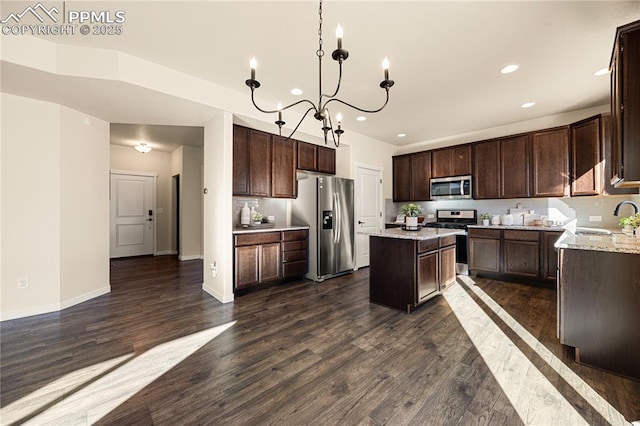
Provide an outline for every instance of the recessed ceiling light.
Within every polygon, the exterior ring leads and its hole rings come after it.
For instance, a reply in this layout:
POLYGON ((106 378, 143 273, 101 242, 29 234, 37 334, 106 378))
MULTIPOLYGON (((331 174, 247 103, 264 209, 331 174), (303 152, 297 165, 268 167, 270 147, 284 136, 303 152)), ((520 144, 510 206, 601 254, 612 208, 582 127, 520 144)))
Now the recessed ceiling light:
POLYGON ((399 133, 397 136, 397 137, 402 138, 406 136, 406 134, 404 133, 399 133))
POLYGON ((508 74, 513 72, 517 70, 519 67, 519 65, 512 64, 504 67, 500 70, 500 73, 504 74, 508 74))
POLYGON ((609 68, 603 68, 593 73, 594 76, 601 76, 609 74, 610 72, 609 68))
POLYGON ((303 94, 303 91, 301 89, 297 88, 292 88, 290 92, 292 95, 299 96, 303 94))
POLYGON ((522 103, 521 108, 529 108, 534 106, 536 104, 533 102, 527 102, 523 104, 522 103))
POLYGON ((364 116, 359 116, 355 119, 358 121, 365 121, 367 118, 364 116))

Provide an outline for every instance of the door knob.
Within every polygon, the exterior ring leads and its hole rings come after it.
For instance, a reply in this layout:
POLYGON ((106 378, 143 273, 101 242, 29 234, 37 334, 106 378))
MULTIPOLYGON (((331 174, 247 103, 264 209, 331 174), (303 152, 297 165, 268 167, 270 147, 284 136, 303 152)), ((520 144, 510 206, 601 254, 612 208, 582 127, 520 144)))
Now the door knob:
POLYGON ((358 224, 363 225, 361 224, 365 224, 365 222, 358 220, 358 224))
POLYGON ((154 219, 150 218, 148 219, 146 220, 150 222, 154 219))

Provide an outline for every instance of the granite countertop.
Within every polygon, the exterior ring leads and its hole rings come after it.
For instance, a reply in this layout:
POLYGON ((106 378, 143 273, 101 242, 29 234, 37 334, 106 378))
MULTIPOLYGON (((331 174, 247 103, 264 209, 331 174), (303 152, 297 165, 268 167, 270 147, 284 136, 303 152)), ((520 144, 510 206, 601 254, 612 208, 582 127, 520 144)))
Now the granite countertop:
POLYGON ((276 224, 272 227, 267 226, 245 227, 235 226, 233 230, 233 235, 240 234, 254 233, 267 232, 287 231, 298 230, 308 230, 310 226, 302 225, 288 225, 276 224))
POLYGON ((634 254, 640 254, 640 241, 635 236, 622 233, 618 230, 609 234, 597 234, 577 235, 568 229, 559 239, 555 244, 555 248, 582 250, 599 251, 634 254))
POLYGON ((465 230, 436 228, 422 228, 418 231, 405 231, 400 228, 392 228, 374 232, 369 232, 359 231, 356 233, 363 235, 367 235, 379 237, 404 239, 419 240, 426 240, 453 235, 464 234, 465 230))
POLYGON ((490 225, 486 226, 482 225, 468 225, 468 228, 490 229, 513 230, 522 230, 545 231, 556 231, 560 232, 565 231, 564 226, 546 226, 538 225, 540 226, 528 225, 490 225))

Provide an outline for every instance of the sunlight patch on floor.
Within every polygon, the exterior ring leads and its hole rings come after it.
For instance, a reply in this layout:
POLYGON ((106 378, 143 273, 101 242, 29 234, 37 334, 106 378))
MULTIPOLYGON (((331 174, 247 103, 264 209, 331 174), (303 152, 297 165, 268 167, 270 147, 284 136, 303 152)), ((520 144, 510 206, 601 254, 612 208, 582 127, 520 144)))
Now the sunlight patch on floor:
MULTIPOLYGON (((28 425, 86 425, 95 423, 165 373, 236 323, 234 321, 161 344, 134 358, 91 383, 24 423, 28 425)), ((18 406, 23 406, 23 399, 14 403, 18 406)), ((37 410, 31 407, 31 413, 37 410)))
POLYGON ((521 419, 525 424, 538 425, 587 425, 586 421, 517 347, 499 328, 463 288, 457 282, 443 294, 462 326, 521 419))
POLYGON ((480 288, 476 286, 470 277, 459 277, 489 308, 493 311, 529 346, 555 371, 577 392, 606 420, 611 424, 628 424, 622 415, 574 372, 531 334, 484 291, 480 288))

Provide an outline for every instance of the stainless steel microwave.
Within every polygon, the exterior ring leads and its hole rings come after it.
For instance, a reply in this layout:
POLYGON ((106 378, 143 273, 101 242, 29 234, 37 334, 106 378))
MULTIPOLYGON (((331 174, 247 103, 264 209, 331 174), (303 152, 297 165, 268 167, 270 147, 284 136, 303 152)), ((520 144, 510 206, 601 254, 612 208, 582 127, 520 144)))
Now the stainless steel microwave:
POLYGON ((472 199, 472 177, 468 175, 466 176, 462 176, 439 178, 432 178, 430 181, 430 196, 431 200, 462 199, 472 199))

